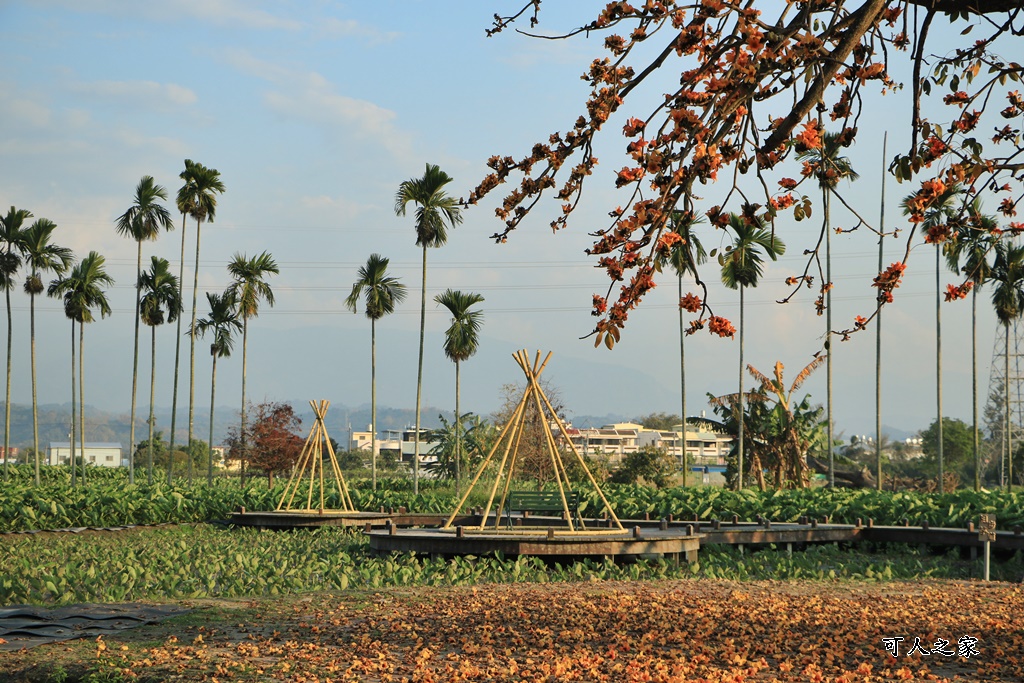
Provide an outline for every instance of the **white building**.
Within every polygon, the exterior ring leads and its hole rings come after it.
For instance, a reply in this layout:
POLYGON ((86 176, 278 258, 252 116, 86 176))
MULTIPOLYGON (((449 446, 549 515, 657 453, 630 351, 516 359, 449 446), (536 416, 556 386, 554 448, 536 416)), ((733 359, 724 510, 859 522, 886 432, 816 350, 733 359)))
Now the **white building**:
MULTIPOLYGON (((415 428, 411 427, 403 430, 383 430, 379 433, 376 444, 378 454, 385 452, 390 452, 403 461, 411 462, 415 451, 415 428)), ((372 425, 365 431, 353 431, 349 449, 369 452, 372 446, 372 425)), ((430 430, 422 427, 420 431, 419 450, 421 463, 430 462, 437 459, 433 456, 428 455, 438 442, 429 441, 425 438, 430 430)))
MULTIPOLYGON (((123 462, 123 451, 120 443, 98 442, 85 442, 83 450, 77 443, 75 450, 77 456, 84 457, 86 463, 101 467, 112 467, 127 466, 128 462, 123 462)), ((47 452, 47 463, 51 465, 67 465, 70 461, 71 450, 69 442, 50 442, 47 452)))
MULTIPOLYGON (((669 431, 648 429, 637 423, 617 423, 598 428, 567 428, 569 438, 580 451, 590 454, 600 454, 608 456, 611 464, 617 464, 625 456, 647 446, 663 449, 681 461, 681 424, 669 431)), ((733 436, 698 428, 688 423, 686 433, 686 450, 690 461, 698 464, 719 465, 724 463, 733 441, 733 436)))

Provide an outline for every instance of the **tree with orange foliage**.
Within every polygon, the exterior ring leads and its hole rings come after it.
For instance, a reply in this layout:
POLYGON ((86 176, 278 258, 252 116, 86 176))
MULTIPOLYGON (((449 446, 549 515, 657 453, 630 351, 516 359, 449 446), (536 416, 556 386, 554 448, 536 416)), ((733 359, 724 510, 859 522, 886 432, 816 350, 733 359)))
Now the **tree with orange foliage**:
MULTIPOLYGON (((612 348, 630 313, 656 284, 658 254, 674 211, 707 216, 714 228, 729 231, 728 216, 738 214, 767 222, 773 234, 788 214, 797 222, 811 216, 814 169, 795 157, 824 144, 818 116, 831 122, 844 149, 855 141, 867 95, 908 96, 909 147, 893 159, 889 170, 899 182, 916 182, 901 265, 905 266, 916 228, 944 188, 958 182, 967 188, 959 211, 966 213, 977 196, 992 194, 1004 217, 1012 219, 1022 198, 1024 99, 1017 89, 1024 67, 998 54, 1014 50, 1024 23, 1024 10, 1018 0, 836 0, 776 3, 656 0, 608 1, 592 20, 548 39, 604 35, 604 55, 594 59, 583 79, 592 86, 581 115, 564 132, 555 132, 520 158, 495 155, 487 161, 491 171, 465 200, 473 205, 504 183, 520 178, 494 211, 505 227, 492 236, 503 243, 548 192, 563 204, 550 226, 556 230, 566 227, 598 162, 592 150, 599 133, 618 114, 624 118, 625 164, 615 175, 615 185, 624 195, 588 251, 611 278, 607 292, 593 296, 596 340, 612 348), (939 55, 930 54, 929 31, 939 23, 962 29, 960 43, 943 37, 939 55), (718 206, 700 205, 699 186, 719 182, 730 188, 718 206), (890 75, 890 61, 907 60, 914 71, 906 91, 890 75), (657 101, 640 111, 626 111, 646 88, 657 101), (655 43, 654 57, 642 56, 655 43), (949 89, 939 104, 938 89, 949 89), (937 90, 927 109, 922 104, 937 90), (743 174, 753 178, 740 187, 743 174), (798 191, 807 180, 808 194, 798 191)), ((529 36, 539 23, 542 0, 528 0, 514 15, 496 15, 489 36, 529 18, 529 36)), ((824 233, 807 239, 805 275, 786 279, 795 291, 809 281, 806 274, 816 262, 824 233)), ((717 320, 713 334, 726 329, 712 311, 705 284, 698 273, 697 284, 704 292, 695 320, 717 320)), ((881 231, 836 192, 833 196, 846 205, 860 228, 881 231)), ((877 309, 858 326, 829 332, 845 339, 877 315, 877 309)), ((890 301, 894 284, 879 291, 878 307, 890 301)), ((1009 233, 1024 231, 1024 223, 1010 223, 1009 233)))

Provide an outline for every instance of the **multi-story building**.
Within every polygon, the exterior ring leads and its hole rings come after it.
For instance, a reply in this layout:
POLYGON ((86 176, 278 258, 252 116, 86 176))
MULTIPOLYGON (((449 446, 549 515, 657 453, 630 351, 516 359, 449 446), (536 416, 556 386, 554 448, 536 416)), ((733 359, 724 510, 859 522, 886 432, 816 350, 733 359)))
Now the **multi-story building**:
MULTIPOLYGON (((647 446, 659 448, 676 457, 682 466, 681 424, 673 430, 653 430, 634 423, 617 423, 598 428, 567 428, 569 438, 580 451, 593 455, 600 454, 607 456, 610 464, 615 465, 625 456, 647 446)), ((686 433, 686 451, 690 462, 702 465, 725 465, 725 458, 732 446, 733 436, 706 430, 688 423, 686 433)))
MULTIPOLYGON (((383 430, 378 434, 378 438, 376 443, 378 454, 389 452, 403 461, 411 462, 415 452, 415 428, 411 427, 401 430, 383 430)), ((370 451, 372 446, 372 425, 365 431, 353 431, 349 447, 353 450, 370 451)), ((430 441, 425 438, 429 433, 429 429, 421 428, 420 433, 419 453, 421 463, 430 462, 437 459, 429 454, 438 442, 430 441)))

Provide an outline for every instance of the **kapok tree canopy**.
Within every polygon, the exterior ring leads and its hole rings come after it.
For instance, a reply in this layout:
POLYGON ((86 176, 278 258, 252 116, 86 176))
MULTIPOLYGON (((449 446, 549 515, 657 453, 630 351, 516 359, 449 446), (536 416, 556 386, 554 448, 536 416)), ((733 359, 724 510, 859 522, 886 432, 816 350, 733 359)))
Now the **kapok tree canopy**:
MULTIPOLYGON (((592 152, 597 135, 615 112, 625 108, 626 163, 615 178, 625 201, 610 211, 608 223, 591 233, 596 240, 588 250, 612 280, 606 293, 593 295, 596 341, 612 348, 632 311, 655 285, 660 261, 682 237, 666 227, 674 210, 692 219, 704 213, 715 228, 729 230, 730 214, 768 223, 774 235, 779 221, 788 215, 799 222, 811 215, 815 187, 828 178, 829 169, 805 152, 821 148, 827 126, 846 148, 855 141, 866 95, 911 96, 910 147, 892 160, 889 170, 899 182, 914 181, 914 193, 906 205, 913 230, 906 231, 904 256, 874 277, 878 308, 890 301, 902 278, 916 228, 937 198, 952 184, 963 184, 959 210, 923 235, 931 243, 963 239, 964 230, 999 235, 1024 232, 1024 224, 1012 221, 1021 200, 1024 171, 1020 132, 1024 101, 1018 90, 1022 65, 999 55, 999 50, 1018 50, 1024 19, 1018 0, 820 0, 793 2, 636 0, 608 2, 592 21, 553 39, 604 33, 605 56, 594 59, 583 79, 592 86, 582 113, 567 131, 553 133, 523 157, 492 156, 487 163, 492 170, 466 200, 472 205, 514 176, 521 178, 495 211, 506 226, 492 237, 503 243, 547 192, 562 202, 561 212, 550 224, 555 231, 567 226, 598 161, 592 152), (678 86, 642 111, 627 111, 644 86, 664 87, 666 71, 679 72, 678 86), (991 195, 1006 221, 1001 228, 978 221, 971 202, 983 195, 991 195), (960 45, 943 39, 940 55, 933 54, 928 32, 940 22, 962 28, 960 45), (694 189, 714 182, 729 184, 723 202, 703 206, 694 189), (933 90, 948 89, 934 121, 922 115, 922 102, 933 90), (898 59, 909 61, 914 75, 905 91, 889 74, 898 59), (643 43, 655 43, 655 57, 640 59, 643 43), (741 175, 753 178, 741 186, 741 175)), ((704 294, 686 293, 679 305, 695 315, 688 332, 704 329, 731 337, 734 326, 712 312, 706 286, 698 271, 696 281, 704 294)), ((793 291, 813 285, 812 269, 818 269, 821 293, 831 285, 821 275, 819 252, 826 225, 809 243, 804 271, 786 279, 793 291)), ((530 0, 515 14, 495 17, 490 36, 528 18, 531 30, 539 24, 542 0, 530 0)), ((856 228, 881 231, 841 197, 838 187, 832 191, 856 218, 856 228)), ((947 298, 965 297, 973 284, 969 272, 961 284, 951 286, 947 298)), ((872 314, 858 317, 849 328, 831 331, 845 337, 869 324, 872 314)), ((717 256, 721 265, 731 256, 727 248, 717 256)))

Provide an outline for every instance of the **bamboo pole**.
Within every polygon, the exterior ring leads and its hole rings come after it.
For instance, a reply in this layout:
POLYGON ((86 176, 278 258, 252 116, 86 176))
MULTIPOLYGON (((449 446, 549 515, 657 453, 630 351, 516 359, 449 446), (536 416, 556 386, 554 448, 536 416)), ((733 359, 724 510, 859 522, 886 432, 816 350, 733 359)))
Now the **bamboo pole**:
MULTIPOLYGON (((302 451, 300 455, 300 467, 292 473, 295 475, 294 487, 291 492, 287 505, 288 509, 292 509, 295 497, 299 490, 303 476, 312 456, 311 446, 314 435, 312 431, 308 435, 302 451)), ((290 479, 289 486, 292 485, 290 479)), ((288 490, 286 487, 286 494, 288 490)))
MULTIPOLYGON (((346 480, 341 472, 335 453, 329 439, 325 438, 325 442, 327 446, 334 475, 339 487, 339 497, 344 511, 355 512, 355 507, 351 499, 346 480)), ((324 433, 326 438, 326 427, 324 427, 324 433)))
MULTIPOLYGON (((514 444, 512 447, 512 457, 508 467, 505 483, 499 505, 497 509, 499 513, 504 507, 506 503, 513 478, 518 458, 519 446, 523 434, 525 430, 525 421, 521 420, 517 431, 514 435, 514 444)), ((494 529, 497 530, 499 526, 499 520, 496 514, 494 529)))
MULTIPOLYGON (((314 424, 311 431, 317 433, 314 440, 316 451, 316 464, 319 469, 319 506, 318 510, 322 514, 325 508, 324 493, 324 475, 323 452, 323 442, 326 437, 326 433, 323 422, 322 411, 324 401, 322 399, 317 406, 314 406, 314 424)), ((316 476, 316 472, 314 472, 314 479, 316 476)))
MULTIPOLYGON (((552 356, 550 351, 542 360, 540 351, 536 352, 532 362, 526 349, 514 352, 513 358, 523 371, 526 378, 526 387, 510 418, 502 428, 501 432, 460 499, 455 509, 441 528, 450 528, 455 518, 463 508, 476 485, 500 449, 504 446, 494 483, 491 487, 481 523, 476 529, 483 530, 501 486, 501 494, 498 511, 504 508, 508 496, 518 457, 519 447, 526 425, 526 412, 531 401, 541 419, 545 442, 553 465, 555 481, 559 491, 569 530, 574 533, 577 529, 570 513, 566 495, 566 486, 571 484, 566 465, 559 452, 554 432, 550 423, 552 419, 596 491, 618 530, 624 531, 622 524, 586 463, 569 436, 567 429, 540 385, 539 378, 552 356)), ((496 514, 494 529, 498 529, 500 520, 496 514)), ((581 522, 578 529, 586 529, 581 522)))
MULTIPOLYGON (((306 510, 310 510, 312 503, 313 484, 316 477, 316 470, 317 466, 316 459, 319 449, 319 442, 314 439, 312 448, 313 458, 311 464, 311 469, 307 497, 306 510)), ((311 437, 315 430, 315 424, 314 428, 311 432, 311 437)))
MULTIPOLYGON (((276 510, 281 510, 284 505, 294 481, 297 490, 299 480, 304 472, 308 455, 308 449, 312 434, 310 434, 307 438, 299 457, 297 465, 292 471, 276 510)), ((288 502, 289 509, 296 492, 292 491, 292 495, 288 502)))
MULTIPOLYGON (((449 528, 452 522, 464 505, 474 487, 490 462, 512 424, 514 420, 509 420, 503 428, 501 433, 492 448, 479 467, 473 479, 462 496, 458 504, 453 512, 446 521, 442 528, 449 528)), ((522 400, 517 408, 516 413, 520 410, 522 400)))
MULTIPOLYGON (((481 521, 481 530, 486 524, 486 520, 492 508, 497 489, 504 474, 506 482, 503 491, 501 503, 496 511, 495 530, 498 526, 500 510, 503 505, 512 475, 511 471, 506 472, 505 466, 514 440, 518 447, 519 439, 515 437, 517 433, 521 435, 526 408, 530 393, 524 390, 524 394, 513 417, 515 425, 511 436, 506 444, 495 481, 492 487, 481 521)), ((513 462, 515 459, 515 452, 513 452, 513 462)))
POLYGON ((621 523, 603 492, 587 466, 585 461, 572 442, 564 425, 551 406, 549 401, 546 396, 542 392, 542 396, 549 409, 554 417, 555 421, 561 432, 566 439, 572 452, 577 458, 585 473, 606 507, 606 509, 616 525, 620 530, 624 530, 621 523))
POLYGON ((573 523, 566 497, 565 488, 561 474, 559 470, 559 464, 560 458, 547 420, 541 407, 539 399, 535 396, 535 400, 537 404, 537 409, 542 421, 542 425, 544 432, 555 475, 555 479, 558 489, 569 529, 570 532, 575 531, 574 523, 573 523))

